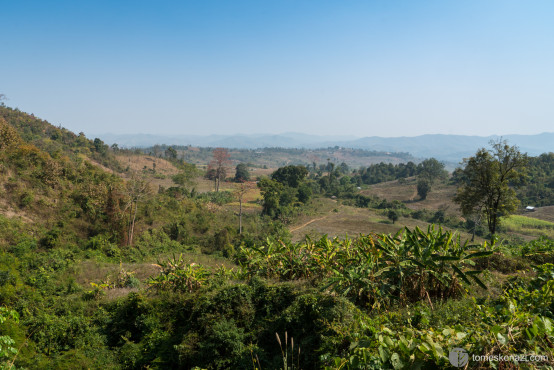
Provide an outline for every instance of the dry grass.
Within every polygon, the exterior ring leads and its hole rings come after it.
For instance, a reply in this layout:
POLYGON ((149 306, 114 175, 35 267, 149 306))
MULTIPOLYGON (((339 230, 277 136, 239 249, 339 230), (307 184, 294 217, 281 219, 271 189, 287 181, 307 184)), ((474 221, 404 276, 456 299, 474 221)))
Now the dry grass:
POLYGON ((176 184, 172 181, 171 176, 176 174, 180 171, 168 161, 164 159, 146 155, 131 154, 133 155, 119 155, 115 157, 124 169, 129 167, 129 171, 125 173, 120 174, 123 178, 128 179, 132 173, 137 172, 145 175, 147 180, 150 184, 152 190, 157 191, 160 186, 166 188, 174 186, 176 184), (155 173, 144 171, 145 170, 154 170, 154 162, 155 164, 155 173), (166 178, 156 178, 155 175, 160 175, 166 178))
POLYGON ((278 169, 276 168, 265 168, 267 169, 261 168, 250 168, 249 170, 251 177, 251 178, 255 179, 256 177, 269 176, 278 169))
POLYGON ((456 186, 445 184, 435 184, 425 200, 419 200, 419 196, 417 195, 416 182, 415 178, 410 178, 406 183, 402 184, 397 181, 386 182, 372 185, 367 189, 361 191, 360 193, 366 195, 375 195, 388 201, 398 200, 405 203, 408 208, 415 210, 420 210, 425 209, 434 211, 443 210, 448 214, 452 215, 461 216, 458 206, 452 200, 456 193, 456 186))
POLYGON ((144 170, 145 168, 149 170, 154 169, 154 163, 155 165, 156 174, 157 173, 165 175, 174 175, 178 173, 178 169, 173 166, 170 162, 164 159, 159 158, 147 155, 142 155, 135 154, 131 155, 120 155, 116 156, 116 158, 123 168, 129 167, 131 171, 139 172, 144 170))
POLYGON ((526 211, 525 216, 538 219, 547 221, 554 222, 554 206, 546 206, 544 207, 539 207, 533 212, 527 212, 526 211))
MULTIPOLYGON (((424 221, 402 217, 394 224, 385 216, 374 210, 340 205, 335 204, 334 208, 330 210, 325 210, 326 206, 316 215, 309 218, 303 217, 296 223, 289 228, 294 241, 302 240, 306 234, 316 237, 327 234, 330 237, 356 236, 360 234, 377 233, 389 233, 394 234, 405 226, 412 228, 419 227, 425 230, 430 224, 424 221)), ((463 240, 471 238, 471 235, 465 232, 461 232, 463 240)))

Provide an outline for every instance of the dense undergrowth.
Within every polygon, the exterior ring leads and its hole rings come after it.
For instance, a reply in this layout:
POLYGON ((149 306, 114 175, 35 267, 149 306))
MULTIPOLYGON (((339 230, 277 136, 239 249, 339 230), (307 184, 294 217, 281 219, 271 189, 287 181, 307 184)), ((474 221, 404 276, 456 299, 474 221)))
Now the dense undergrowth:
MULTIPOLYGON (((4 364, 30 368, 64 367, 155 368, 283 368, 283 357, 274 333, 288 337, 288 366, 296 368, 312 369, 323 368, 367 369, 447 366, 449 349, 460 347, 473 354, 552 354, 554 307, 554 264, 538 264, 554 258, 554 243, 544 239, 521 246, 473 246, 461 244, 450 232, 407 230, 395 236, 371 235, 352 240, 326 239, 293 244, 273 241, 251 248, 242 247, 235 255, 238 265, 189 263, 173 249, 176 254, 160 260, 154 274, 141 280, 121 267, 111 281, 99 281, 87 288, 78 283, 75 266, 91 258, 78 247, 43 250, 34 240, 24 239, 0 255, 0 296, 6 311, 1 334, 13 339, 2 346, 15 351, 4 351, 4 364), (111 294, 119 291, 128 292, 119 298, 111 294)), ((496 364, 477 364, 488 368, 496 364)))

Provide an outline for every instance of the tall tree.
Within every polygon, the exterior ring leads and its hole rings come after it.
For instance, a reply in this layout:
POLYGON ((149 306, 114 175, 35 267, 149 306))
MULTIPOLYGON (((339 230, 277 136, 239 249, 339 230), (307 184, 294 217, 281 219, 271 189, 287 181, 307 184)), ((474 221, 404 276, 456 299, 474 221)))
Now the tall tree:
POLYGON ((431 189, 431 184, 429 180, 425 178, 419 178, 417 182, 417 192, 420 197, 421 200, 425 200, 428 194, 431 189))
POLYGON ((523 183, 525 179, 527 158, 526 154, 522 154, 516 146, 509 146, 506 141, 491 142, 492 150, 488 150, 484 148, 478 150, 475 156, 464 160, 464 168, 461 173, 458 191, 453 201, 459 204, 463 214, 467 217, 482 213, 486 220, 491 237, 496 233, 501 217, 513 213, 517 208, 519 203, 514 188, 523 183))
POLYGON ((229 154, 227 149, 223 148, 217 148, 213 150, 213 158, 208 167, 208 172, 213 169, 214 173, 213 175, 215 191, 218 192, 220 185, 222 176, 224 178, 226 174, 226 170, 227 166, 231 163, 229 154))
POLYGON ((128 200, 126 207, 129 211, 129 222, 127 238, 127 243, 130 247, 133 242, 134 230, 138 208, 138 203, 145 197, 150 193, 150 185, 145 179, 140 177, 135 173, 132 178, 128 180, 126 184, 126 188, 128 200))
POLYGON ((445 180, 448 176, 448 172, 444 169, 445 165, 434 158, 429 158, 421 162, 417 167, 417 190, 418 194, 422 200, 426 199, 427 195, 431 190, 433 185, 436 180, 445 180))
POLYGON ((240 182, 240 183, 238 187, 234 192, 234 196, 235 195, 239 202, 239 214, 238 212, 239 220, 239 234, 242 234, 242 224, 243 204, 244 196, 246 195, 249 190, 255 188, 256 185, 251 182, 244 182, 240 182))
POLYGON ((418 178, 423 178, 427 180, 432 184, 433 184, 435 180, 446 179, 449 173, 444 169, 445 165, 434 158, 430 158, 426 159, 419 164, 417 168, 418 178))

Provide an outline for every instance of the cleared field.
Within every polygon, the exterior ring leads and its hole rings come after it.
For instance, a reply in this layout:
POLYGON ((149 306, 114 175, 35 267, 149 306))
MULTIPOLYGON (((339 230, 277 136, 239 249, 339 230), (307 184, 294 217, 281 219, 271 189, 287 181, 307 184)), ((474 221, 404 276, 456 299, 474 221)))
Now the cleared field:
POLYGON ((525 216, 532 218, 543 220, 547 221, 554 222, 554 206, 546 206, 544 207, 535 208, 537 209, 533 212, 529 212, 525 213, 525 216))
MULTIPOLYGON (((377 233, 389 233, 394 234, 405 226, 412 228, 419 227, 425 230, 430 224, 424 221, 402 217, 393 224, 387 217, 374 210, 340 205, 336 203, 324 202, 320 211, 316 214, 309 217, 304 216, 289 228, 294 241, 302 240, 306 234, 314 237, 318 237, 326 234, 331 237, 356 236, 360 234, 377 233)), ((463 240, 472 238, 470 234, 463 232, 461 234, 463 240)), ((476 242, 481 242, 481 238, 476 238, 476 242)))
POLYGON ((372 185, 367 189, 362 190, 360 193, 366 195, 375 195, 390 201, 397 200, 405 203, 408 208, 415 210, 427 209, 435 211, 439 210, 443 210, 448 214, 461 216, 458 205, 452 202, 452 198, 456 195, 456 186, 445 184, 435 184, 425 200, 419 200, 417 193, 416 182, 415 178, 411 178, 404 183, 400 183, 396 180, 372 185))

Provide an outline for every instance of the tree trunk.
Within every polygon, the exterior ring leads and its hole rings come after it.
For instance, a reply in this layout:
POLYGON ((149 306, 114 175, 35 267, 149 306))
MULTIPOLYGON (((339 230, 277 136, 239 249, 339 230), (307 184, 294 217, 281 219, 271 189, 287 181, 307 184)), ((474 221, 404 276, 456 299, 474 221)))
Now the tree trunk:
POLYGON ((242 198, 243 197, 239 198, 239 234, 242 234, 242 198))
POLYGON ((132 246, 134 229, 135 222, 136 218, 137 208, 138 208, 136 202, 135 203, 135 209, 134 209, 132 221, 130 226, 129 235, 129 246, 132 246))
POLYGON ((130 244, 131 233, 132 215, 132 211, 133 203, 131 202, 129 209, 129 219, 127 235, 127 246, 131 245, 130 244))

